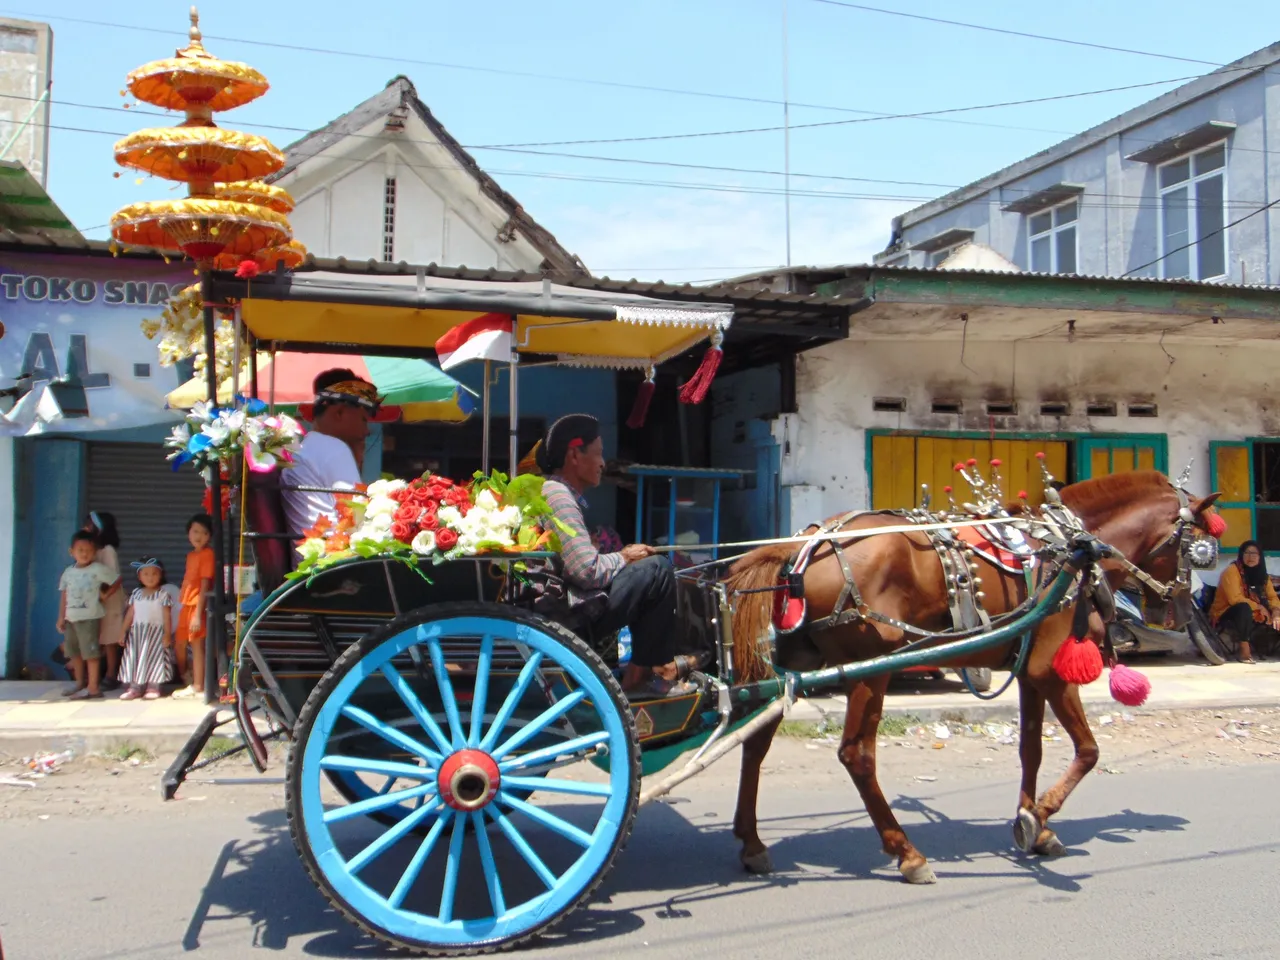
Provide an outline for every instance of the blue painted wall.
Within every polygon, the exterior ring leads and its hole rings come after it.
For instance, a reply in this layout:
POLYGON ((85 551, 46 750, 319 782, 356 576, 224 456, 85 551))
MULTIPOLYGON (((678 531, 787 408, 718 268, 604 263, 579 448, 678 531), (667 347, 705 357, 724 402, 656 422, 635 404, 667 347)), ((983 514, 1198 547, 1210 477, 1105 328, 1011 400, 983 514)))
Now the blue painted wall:
POLYGON ((781 402, 781 380, 777 367, 769 366, 745 371, 716 379, 712 389, 711 464, 716 467, 756 471, 747 489, 734 491, 727 486, 722 494, 721 539, 727 541, 780 536, 778 505, 778 446, 771 433, 771 421, 778 416, 781 402))

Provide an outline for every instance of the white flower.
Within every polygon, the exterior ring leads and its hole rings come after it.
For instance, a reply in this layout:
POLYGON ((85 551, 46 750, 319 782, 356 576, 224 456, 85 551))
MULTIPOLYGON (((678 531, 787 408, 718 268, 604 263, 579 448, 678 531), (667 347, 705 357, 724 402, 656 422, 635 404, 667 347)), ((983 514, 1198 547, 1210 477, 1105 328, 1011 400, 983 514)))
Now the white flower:
POLYGON ((389 534, 393 520, 392 514, 379 514, 375 516, 367 516, 366 522, 366 526, 379 533, 381 538, 385 539, 385 535, 389 534))
POLYGON ((414 538, 412 542, 411 547, 414 553, 423 556, 427 556, 431 554, 435 551, 436 545, 435 532, 427 530, 421 530, 414 538))
POLYGON ((378 480, 368 485, 367 493, 371 501, 379 498, 388 498, 393 494, 400 490, 405 489, 408 485, 405 481, 396 479, 397 480, 378 480))
POLYGON ((400 504, 386 496, 371 495, 365 511, 365 516, 370 519, 381 516, 392 517, 399 508, 400 504))
POLYGON ((486 511, 498 509, 498 502, 492 491, 486 488, 475 498, 475 506, 486 511))
POLYGON ((438 512, 438 518, 441 524, 456 528, 464 518, 458 508, 451 506, 441 506, 438 512))

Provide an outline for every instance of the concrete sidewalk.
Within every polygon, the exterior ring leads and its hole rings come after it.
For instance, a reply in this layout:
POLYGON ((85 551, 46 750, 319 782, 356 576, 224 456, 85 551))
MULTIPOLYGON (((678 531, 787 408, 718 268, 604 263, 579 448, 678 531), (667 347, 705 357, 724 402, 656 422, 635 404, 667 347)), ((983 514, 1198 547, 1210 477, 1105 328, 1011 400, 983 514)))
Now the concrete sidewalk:
MULTIPOLYGON (((72 749, 79 753, 112 748, 128 741, 161 754, 178 748, 209 709, 201 702, 164 699, 153 701, 111 699, 69 702, 60 696, 71 685, 62 682, 0 681, 0 755, 23 756, 39 750, 72 749)), ((1156 710, 1280 706, 1280 661, 1250 665, 1233 663, 1215 668, 1193 660, 1153 660, 1131 662, 1153 681, 1152 695, 1142 710, 1156 710)), ((1018 698, 1016 683, 994 701, 982 701, 969 694, 957 680, 914 680, 894 682, 886 701, 885 715, 914 716, 923 721, 1009 719, 1017 716, 1018 698)), ((840 720, 845 708, 844 696, 825 696, 799 701, 790 713, 791 719, 805 721, 840 720)), ((1105 677, 1081 691, 1090 714, 1115 713, 1124 709, 1110 698, 1105 677)), ((218 732, 235 737, 234 723, 218 732)), ((1008 676, 997 672, 994 681, 998 688, 1008 676)))

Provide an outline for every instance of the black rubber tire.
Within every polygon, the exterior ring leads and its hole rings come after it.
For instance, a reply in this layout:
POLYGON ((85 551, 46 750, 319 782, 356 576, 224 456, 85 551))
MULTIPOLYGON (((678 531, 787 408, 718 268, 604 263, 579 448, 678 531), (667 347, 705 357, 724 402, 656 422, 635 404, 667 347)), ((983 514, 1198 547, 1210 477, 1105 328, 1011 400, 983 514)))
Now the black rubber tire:
POLYGON ((1187 625, 1188 634, 1198 650, 1211 665, 1222 665, 1233 655, 1224 643, 1204 612, 1197 607, 1193 611, 1192 618, 1187 625))
MULTIPOLYGON (((498 953, 527 944, 549 931, 584 904, 609 874, 630 837, 637 812, 641 774, 641 754, 632 710, 615 677, 593 650, 570 630, 547 618, 517 607, 477 602, 441 603, 412 611, 351 645, 335 662, 312 691, 300 712, 286 768, 286 815, 292 839, 310 879, 329 903, 353 924, 382 943, 416 955, 450 957, 498 953), (525 623, 554 638, 590 666, 607 689, 627 734, 628 800, 625 817, 606 862, 573 902, 525 934, 499 942, 483 942, 461 947, 430 946, 406 940, 371 924, 330 887, 318 866, 306 837, 301 813, 302 757, 319 710, 335 687, 362 656, 402 631, 431 621, 460 617, 480 617, 525 623)), ((611 765, 622 759, 610 754, 611 765)))

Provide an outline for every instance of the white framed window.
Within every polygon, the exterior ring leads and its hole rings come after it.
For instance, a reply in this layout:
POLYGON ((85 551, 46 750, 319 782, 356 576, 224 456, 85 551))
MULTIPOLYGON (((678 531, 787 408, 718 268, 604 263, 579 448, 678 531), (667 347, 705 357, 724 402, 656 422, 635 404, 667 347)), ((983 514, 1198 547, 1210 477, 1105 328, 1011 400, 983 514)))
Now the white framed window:
POLYGON ((937 268, 956 251, 971 241, 966 240, 959 243, 937 250, 930 252, 928 256, 928 266, 931 268, 937 268))
POLYGON ((1161 250, 1161 276, 1166 279, 1181 278, 1208 280, 1225 277, 1227 270, 1226 206, 1227 198, 1226 169, 1226 143, 1221 142, 1161 165, 1157 169, 1161 250))
POLYGON ((1073 199, 1028 217, 1029 250, 1028 261, 1032 272, 1073 274, 1077 273, 1077 224, 1079 213, 1079 200, 1073 199))

